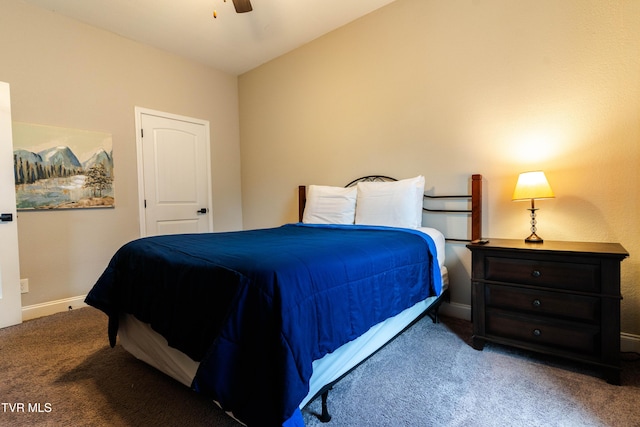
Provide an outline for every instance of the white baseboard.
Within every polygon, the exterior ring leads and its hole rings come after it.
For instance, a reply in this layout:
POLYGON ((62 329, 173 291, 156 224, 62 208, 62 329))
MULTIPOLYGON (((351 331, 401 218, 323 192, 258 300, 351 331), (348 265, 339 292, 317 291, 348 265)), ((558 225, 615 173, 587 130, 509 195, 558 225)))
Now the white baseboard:
POLYGON ((87 306, 84 302, 86 295, 80 296, 42 303, 22 307, 22 317, 23 321, 31 320, 37 318, 73 309, 87 306))
POLYGON ((621 334, 621 352, 631 352, 640 353, 640 335, 631 334, 623 332, 621 334))
POLYGON ((439 313, 444 315, 465 320, 471 321, 471 306, 454 302, 449 302, 441 305, 439 313))
MULTIPOLYGON (((440 308, 440 314, 447 316, 458 318, 470 321, 471 319, 471 306, 469 305, 452 302, 450 303, 444 303, 440 308)), ((621 352, 633 352, 640 353, 640 335, 638 335, 622 332, 621 335, 621 352)))
MULTIPOLYGON (((43 303, 22 307, 22 313, 23 321, 29 320, 73 309, 87 306, 84 302, 86 295, 80 296, 43 303)), ((452 302, 443 304, 440 308, 440 314, 471 321, 471 309, 470 305, 452 302)), ((621 352, 635 352, 640 353, 640 335, 621 332, 621 352)))

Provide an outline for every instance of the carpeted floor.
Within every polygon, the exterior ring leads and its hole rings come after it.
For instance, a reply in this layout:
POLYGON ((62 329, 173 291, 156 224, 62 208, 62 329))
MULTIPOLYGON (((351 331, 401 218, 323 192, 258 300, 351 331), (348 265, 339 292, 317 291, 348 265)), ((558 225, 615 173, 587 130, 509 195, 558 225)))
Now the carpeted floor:
MULTIPOLYGON (((334 419, 328 424, 321 424, 312 414, 320 409, 319 401, 312 402, 302 413, 308 427, 405 426, 640 426, 640 363, 638 355, 624 355, 623 386, 607 385, 592 368, 494 345, 487 345, 482 353, 469 346, 471 323, 445 317, 442 324, 434 324, 426 317, 336 385, 329 395, 329 406, 334 419)), ((0 426, 239 426, 210 401, 132 357, 119 346, 109 349, 106 333, 106 316, 93 308, 83 308, 27 322, 21 325, 0 330, 0 426)))

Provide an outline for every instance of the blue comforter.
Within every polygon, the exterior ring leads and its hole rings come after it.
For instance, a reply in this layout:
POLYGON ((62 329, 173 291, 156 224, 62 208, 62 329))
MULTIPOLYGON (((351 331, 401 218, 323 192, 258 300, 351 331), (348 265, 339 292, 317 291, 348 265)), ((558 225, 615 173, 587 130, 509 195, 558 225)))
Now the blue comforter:
POLYGON ((247 425, 303 425, 298 405, 307 394, 312 362, 364 333, 375 324, 430 296, 441 294, 441 280, 433 240, 427 235, 417 231, 384 227, 287 224, 283 227, 238 232, 160 236, 139 239, 120 247, 86 299, 87 303, 105 312, 109 317, 109 334, 111 345, 115 344, 118 314, 124 312, 132 314, 166 338, 168 343, 201 364, 192 385, 195 390, 208 394, 247 425))

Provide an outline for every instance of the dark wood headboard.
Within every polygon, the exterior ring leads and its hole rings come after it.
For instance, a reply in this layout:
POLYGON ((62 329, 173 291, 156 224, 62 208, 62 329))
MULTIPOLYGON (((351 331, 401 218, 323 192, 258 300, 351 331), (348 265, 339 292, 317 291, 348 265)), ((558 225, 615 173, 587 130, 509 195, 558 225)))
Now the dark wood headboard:
MULTIPOLYGON (((445 195, 433 196, 425 195, 425 199, 470 199, 471 210, 433 209, 423 208, 426 212, 449 213, 457 214, 462 213, 470 215, 471 219, 471 239, 446 239, 454 241, 472 241, 482 239, 482 175, 474 173, 471 177, 471 194, 463 195, 445 195)), ((371 175, 365 177, 359 178, 349 183, 344 187, 349 187, 355 185, 359 182, 376 181, 395 181, 395 178, 379 175, 371 175)), ((302 221, 306 199, 306 186, 301 185, 298 190, 299 212, 299 221, 302 221)))

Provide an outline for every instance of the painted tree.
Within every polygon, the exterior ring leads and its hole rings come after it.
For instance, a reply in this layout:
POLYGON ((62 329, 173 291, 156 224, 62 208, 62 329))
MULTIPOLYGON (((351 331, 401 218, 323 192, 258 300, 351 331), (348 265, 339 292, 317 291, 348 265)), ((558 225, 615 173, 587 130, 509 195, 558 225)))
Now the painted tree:
POLYGON ((112 179, 107 173, 106 169, 104 165, 100 163, 93 166, 86 172, 86 179, 83 188, 90 188, 94 197, 102 197, 102 191, 111 188, 112 179))

